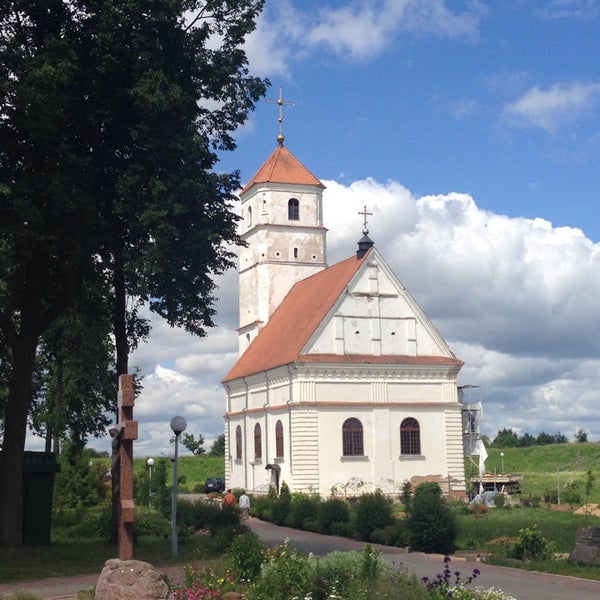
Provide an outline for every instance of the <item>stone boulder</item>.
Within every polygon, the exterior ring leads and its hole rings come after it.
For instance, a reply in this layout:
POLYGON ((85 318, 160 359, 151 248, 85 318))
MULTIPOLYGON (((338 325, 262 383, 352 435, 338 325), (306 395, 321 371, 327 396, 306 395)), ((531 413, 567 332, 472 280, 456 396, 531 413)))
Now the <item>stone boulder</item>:
POLYGON ((594 526, 584 528, 578 531, 577 535, 575 548, 570 554, 567 562, 588 565, 600 566, 600 527, 594 526))
POLYGON ((95 600, 166 600, 169 596, 168 586, 152 565, 146 562, 132 560, 108 559, 99 577, 96 587, 95 600))

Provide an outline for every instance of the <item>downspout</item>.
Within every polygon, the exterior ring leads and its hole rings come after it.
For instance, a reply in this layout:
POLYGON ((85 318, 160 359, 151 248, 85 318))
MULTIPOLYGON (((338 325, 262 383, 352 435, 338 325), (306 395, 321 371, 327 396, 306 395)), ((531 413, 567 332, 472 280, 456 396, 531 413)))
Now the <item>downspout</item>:
POLYGON ((270 404, 270 391, 267 371, 265 371, 266 398, 266 402, 263 406, 264 411, 265 433, 265 461, 268 465, 269 461, 269 440, 268 417, 268 413, 267 409, 270 404))
POLYGON ((232 465, 231 442, 231 427, 230 414, 231 410, 230 389, 229 385, 227 383, 223 383, 226 390, 226 412, 225 416, 226 426, 226 453, 228 464, 228 469, 230 476, 232 471, 232 465))
POLYGON ((289 398, 287 402, 288 410, 288 448, 289 464, 290 476, 294 475, 293 474, 292 447, 292 415, 293 393, 293 383, 292 368, 289 363, 287 366, 289 381, 289 398))
POLYGON ((246 379, 244 376, 243 380, 245 388, 245 406, 242 411, 243 417, 243 428, 244 426, 243 434, 244 446, 243 450, 244 464, 244 482, 247 487, 247 477, 248 449, 247 422, 247 413, 249 401, 249 387, 246 379))

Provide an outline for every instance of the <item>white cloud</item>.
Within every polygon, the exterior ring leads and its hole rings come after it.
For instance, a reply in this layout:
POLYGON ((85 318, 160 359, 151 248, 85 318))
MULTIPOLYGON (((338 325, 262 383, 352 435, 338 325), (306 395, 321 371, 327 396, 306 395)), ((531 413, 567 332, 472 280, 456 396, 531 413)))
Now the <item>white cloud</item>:
POLYGON ((311 11, 299 2, 294 3, 289 0, 284 0, 268 6, 259 19, 257 29, 247 38, 246 49, 253 71, 260 75, 290 77, 290 62, 318 49, 326 48, 335 55, 355 60, 367 60, 376 56, 390 46, 401 33, 412 33, 452 39, 477 40, 479 23, 486 11, 480 2, 472 2, 469 9, 459 14, 448 8, 444 0, 387 0, 346 2, 341 6, 333 7, 326 4, 311 11))
MULTIPOLYGON (((593 326, 600 321, 600 244, 594 244, 578 229, 554 226, 544 219, 511 218, 482 210, 470 195, 455 193, 414 198, 405 187, 394 181, 381 183, 369 178, 346 185, 326 180, 324 218, 328 231, 328 258, 330 265, 353 253, 362 234, 362 209, 368 207, 370 236, 398 276, 449 342, 456 355, 465 362, 459 383, 477 385, 484 404, 484 431, 490 435, 507 426, 522 432, 560 431, 571 438, 579 427, 584 427, 592 440, 600 440, 600 417, 597 410, 600 393, 600 341, 593 326)), ((133 353, 131 365, 140 364, 147 374, 133 414, 139 422, 138 456, 169 453, 170 419, 179 413, 188 420, 188 432, 207 437, 206 449, 224 429, 225 396, 220 381, 237 358, 237 274, 232 272, 222 279, 220 295, 227 310, 221 326, 200 340, 156 321, 150 342, 133 353)), ((94 446, 109 446, 106 440, 94 446)))
POLYGON ((540 128, 551 133, 556 132, 561 126, 584 118, 594 110, 600 101, 600 83, 571 82, 555 84, 547 90, 543 90, 536 86, 525 93, 515 101, 505 107, 503 115, 505 123, 510 126, 522 128, 540 128))

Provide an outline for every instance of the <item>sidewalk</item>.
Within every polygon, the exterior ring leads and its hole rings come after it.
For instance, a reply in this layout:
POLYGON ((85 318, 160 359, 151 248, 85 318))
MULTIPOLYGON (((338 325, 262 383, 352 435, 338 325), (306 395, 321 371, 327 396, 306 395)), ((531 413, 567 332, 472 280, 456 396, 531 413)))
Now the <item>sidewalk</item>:
MULTIPOLYGON (((102 566, 98 573, 78 576, 52 578, 29 582, 21 582, 6 584, 0 584, 0 595, 4 595, 20 591, 25 591, 36 595, 45 600, 76 600, 78 591, 87 590, 96 585, 102 566)), ((183 579, 183 566, 170 566, 166 567, 155 567, 159 573, 168 575, 170 579, 177 581, 183 579)))

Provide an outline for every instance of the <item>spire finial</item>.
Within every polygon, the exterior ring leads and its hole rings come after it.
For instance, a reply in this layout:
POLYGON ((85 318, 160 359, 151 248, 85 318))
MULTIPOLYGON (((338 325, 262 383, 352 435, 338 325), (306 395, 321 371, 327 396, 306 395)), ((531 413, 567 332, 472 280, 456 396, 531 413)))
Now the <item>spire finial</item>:
POLYGON ((367 216, 372 216, 373 214, 372 212, 368 212, 365 204, 363 210, 358 212, 359 215, 363 215, 363 228, 362 233, 365 237, 366 236, 368 235, 369 231, 367 227, 368 222, 367 220, 367 216))
POLYGON ((279 97, 275 100, 271 100, 267 99, 267 102, 277 104, 279 107, 279 115, 278 119, 279 127, 279 133, 277 137, 277 142, 282 146, 285 139, 283 132, 283 106, 293 106, 296 104, 294 102, 284 101, 282 93, 282 89, 280 86, 279 91, 279 97))

